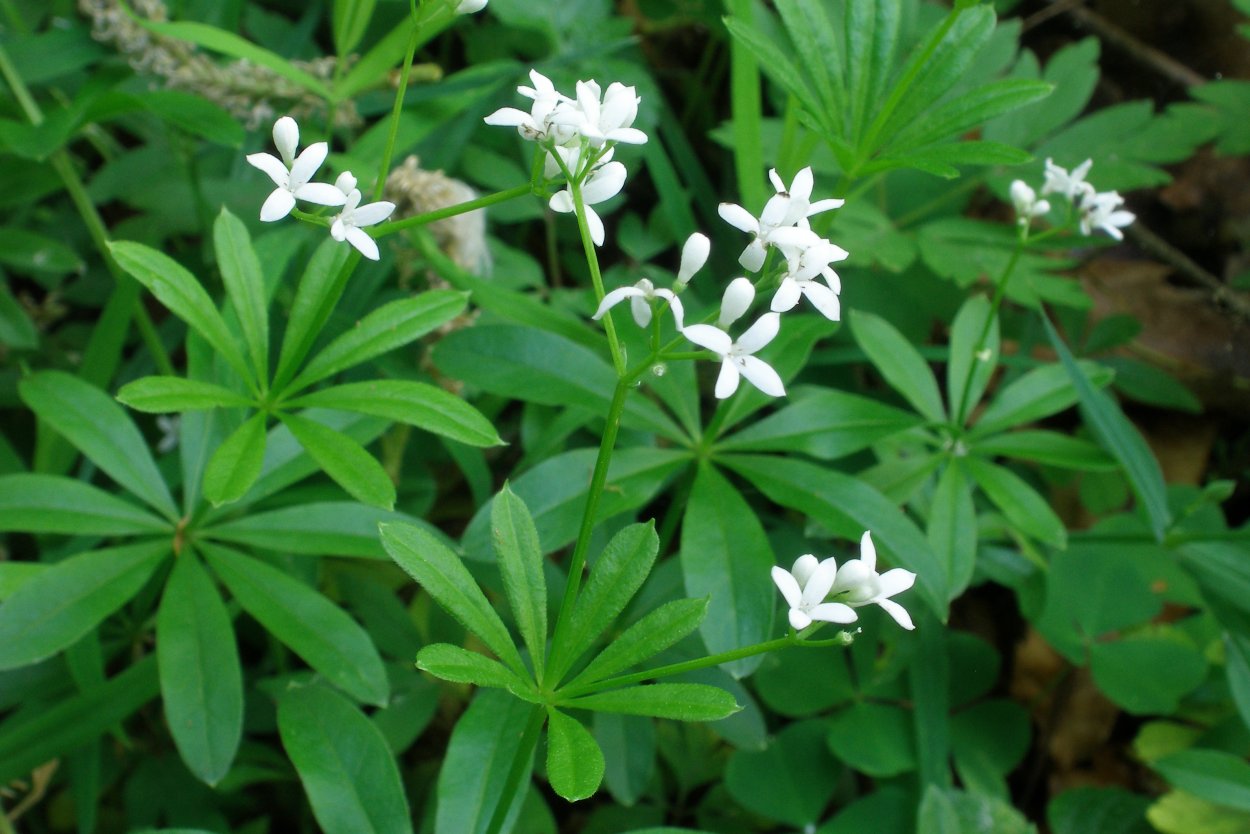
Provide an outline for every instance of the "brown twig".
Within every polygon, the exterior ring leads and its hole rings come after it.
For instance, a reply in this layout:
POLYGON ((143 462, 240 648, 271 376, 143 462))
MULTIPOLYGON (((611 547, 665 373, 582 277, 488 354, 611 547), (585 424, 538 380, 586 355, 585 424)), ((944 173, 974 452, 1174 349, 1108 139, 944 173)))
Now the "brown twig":
POLYGON ((1235 291, 1219 278, 1195 262, 1182 251, 1146 227, 1139 219, 1126 229, 1127 236, 1143 251, 1169 265, 1193 283, 1210 291, 1214 302, 1220 307, 1234 314, 1245 323, 1250 324, 1250 300, 1246 295, 1235 291))

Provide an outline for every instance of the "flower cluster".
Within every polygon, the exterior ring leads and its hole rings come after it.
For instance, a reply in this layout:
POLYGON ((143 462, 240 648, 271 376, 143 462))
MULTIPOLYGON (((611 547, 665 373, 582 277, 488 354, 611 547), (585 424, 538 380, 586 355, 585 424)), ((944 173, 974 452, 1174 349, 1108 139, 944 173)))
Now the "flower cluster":
POLYGON ((821 560, 810 554, 800 556, 789 571, 777 566, 772 567, 772 578, 789 606, 789 622, 794 629, 801 631, 816 621, 844 624, 856 621, 858 616, 854 609, 873 604, 880 606, 903 628, 911 630, 914 626, 910 616, 903 606, 890 598, 910 588, 915 582, 916 574, 898 567, 879 575, 876 570, 876 550, 870 532, 864 532, 861 541, 860 558, 848 561, 839 569, 833 557, 821 560))
POLYGON ((342 206, 340 213, 333 218, 330 228, 332 237, 338 241, 346 241, 368 259, 379 260, 379 252, 376 242, 362 227, 374 225, 388 218, 395 209, 395 203, 383 201, 361 205, 362 195, 351 172, 342 172, 333 185, 310 181, 328 156, 328 144, 324 142, 313 143, 296 156, 299 139, 299 127, 293 118, 284 115, 273 126, 273 141, 282 158, 266 153, 255 153, 247 157, 248 162, 268 175, 276 186, 262 206, 259 218, 265 222, 277 221, 289 215, 300 200, 324 206, 342 206))
POLYGON ((567 187, 551 196, 550 207, 559 213, 572 213, 576 210, 575 191, 579 191, 590 236, 597 246, 604 242, 604 224, 592 207, 617 195, 625 184, 626 170, 620 162, 613 161, 613 146, 618 143, 643 144, 648 140, 646 134, 631 126, 637 116, 639 98, 634 87, 615 82, 603 90, 595 80, 577 81, 575 96, 569 97, 557 91, 551 81, 536 70, 530 70, 533 87, 519 86, 517 92, 532 101, 529 112, 509 107, 499 109, 483 119, 489 125, 515 127, 523 138, 537 143, 546 150, 545 171, 548 178, 563 174, 567 187))
MULTIPOLYGON (((1135 214, 1121 208, 1125 201, 1116 191, 1098 192, 1086 179, 1093 162, 1090 158, 1069 171, 1057 165, 1049 158, 1045 161, 1044 182, 1039 195, 1062 194, 1079 213, 1078 223, 1082 234, 1088 236, 1100 229, 1116 240, 1123 240, 1121 229, 1135 221, 1135 214)), ((1033 218, 1046 215, 1051 209, 1049 201, 1040 198, 1030 186, 1021 180, 1014 180, 1009 189, 1020 226, 1028 227, 1033 218)))

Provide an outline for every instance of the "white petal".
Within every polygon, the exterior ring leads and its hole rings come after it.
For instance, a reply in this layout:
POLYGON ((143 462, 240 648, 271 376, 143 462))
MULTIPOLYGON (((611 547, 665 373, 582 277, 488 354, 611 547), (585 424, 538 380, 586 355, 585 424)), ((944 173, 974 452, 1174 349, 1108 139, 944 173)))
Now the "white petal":
POLYGON ((336 217, 330 228, 330 232, 333 239, 340 242, 344 241, 346 237, 347 226, 340 218, 336 217))
POLYGON ((694 274, 704 266, 710 253, 710 240, 704 235, 700 233, 694 233, 687 240, 683 246, 677 280, 678 285, 685 286, 694 274))
POLYGON ((866 568, 872 572, 876 572, 876 564, 877 556, 874 542, 873 542, 870 531, 865 531, 862 535, 860 549, 860 559, 866 568))
POLYGON ((649 302, 644 295, 643 297, 635 297, 631 299, 631 312, 634 319, 638 326, 645 329, 650 323, 652 319, 652 310, 649 302))
POLYGON ((380 201, 361 206, 356 209, 353 215, 353 224, 359 227, 374 225, 388 218, 394 211, 396 207, 394 203, 387 201, 380 201))
POLYGON ((837 575, 834 587, 834 593, 852 592, 852 599, 856 601, 863 601, 871 598, 872 594, 861 594, 861 589, 872 582, 874 574, 860 559, 848 560, 842 565, 837 575))
POLYGON ((494 126, 510 126, 515 127, 532 123, 531 115, 516 108, 504 107, 483 118, 484 123, 494 126))
POLYGON ((737 358, 742 375, 757 388, 767 395, 775 397, 785 396, 784 386, 779 376, 771 366, 754 356, 742 356, 737 358))
POLYGON ((779 566, 774 566, 771 570, 771 577, 789 606, 794 607, 799 605, 801 598, 801 590, 798 582, 794 576, 779 566))
POLYGON ((299 139, 299 130, 296 121, 288 116, 283 116, 275 122, 272 133, 275 146, 289 167, 294 158, 299 139))
MULTIPOLYGON (((684 311, 682 303, 678 297, 673 296, 669 298, 670 310, 674 319, 676 330, 679 332, 684 332, 684 311)), ((662 295, 664 291, 657 291, 657 295, 662 295)))
POLYGON ((789 189, 789 193, 793 199, 806 203, 810 202, 810 198, 814 185, 813 169, 809 166, 800 170, 796 175, 789 189))
POLYGON ((824 600, 833 586, 837 571, 836 561, 832 559, 827 559, 820 562, 817 567, 803 587, 802 601, 805 608, 809 609, 824 600))
POLYGON ((549 207, 554 211, 561 213, 570 213, 574 212, 574 205, 571 193, 567 190, 562 190, 552 195, 549 202, 549 207))
POLYGON ((759 221, 761 229, 766 230, 777 227, 783 224, 790 209, 793 198, 783 194, 779 194, 770 198, 766 204, 760 216, 759 221))
POLYGON ((619 303, 626 298, 644 295, 643 291, 636 287, 632 286, 618 288, 607 293, 592 317, 593 320, 598 320, 612 307, 619 303))
POLYGON ((742 231, 755 234, 759 232, 760 228, 758 220, 744 208, 738 205, 729 203, 720 203, 718 209, 718 213, 723 220, 742 231))
POLYGON ((586 224, 592 240, 596 246, 602 246, 605 238, 605 230, 602 221, 597 213, 590 206, 585 207, 586 224))
POLYGON ((306 183, 295 190, 295 197, 302 200, 325 206, 341 206, 346 202, 347 194, 334 185, 322 183, 306 183))
POLYGON ((262 206, 259 218, 264 222, 271 222, 279 220, 289 215, 291 211, 295 206, 295 198, 290 192, 283 188, 278 188, 271 193, 262 206))
POLYGON ((881 596, 890 597, 909 589, 914 585, 916 578, 915 573, 902 568, 894 568, 879 576, 879 585, 881 596))
POLYGON ((809 217, 822 212, 842 207, 845 203, 845 199, 829 198, 812 203, 808 208, 807 215, 809 217))
POLYGON ((809 609, 811 619, 834 623, 845 624, 855 622, 858 618, 857 613, 849 606, 842 603, 831 602, 821 604, 809 609))
POLYGON ((294 162, 291 169, 290 180, 292 189, 309 182, 323 162, 328 154, 328 144, 324 142, 318 142, 307 147, 294 162))
POLYGON ((261 170, 280 188, 285 188, 289 181, 289 171, 282 161, 268 153, 255 153, 245 157, 248 163, 261 170))
POLYGON ((342 192, 345 196, 357 189, 358 179, 349 171, 344 171, 335 180, 334 186, 342 192))
POLYGON ((754 240, 744 249, 739 258, 740 265, 749 272, 758 272, 764 264, 766 253, 766 249, 765 244, 758 238, 754 240))
POLYGON ((787 190, 784 182, 781 178, 776 169, 769 169, 768 176, 776 192, 781 193, 787 190))
POLYGON ((739 319, 749 308, 753 302, 755 294, 755 290, 752 282, 744 277, 739 277, 732 280, 723 293, 718 323, 721 328, 726 327, 739 319))
POLYGON ((644 144, 648 141, 648 137, 646 133, 638 129, 630 127, 631 128, 617 128, 607 132, 605 135, 606 140, 616 142, 620 142, 628 144, 644 144))
POLYGON ((812 624, 812 619, 805 613, 796 608, 791 608, 788 615, 789 621, 792 627, 797 631, 801 631, 812 624))
POLYGON ((378 247, 373 238, 366 232, 353 226, 348 226, 345 231, 347 241, 365 257, 375 261, 379 260, 380 255, 378 247))
POLYGON ((587 180, 582 188, 583 199, 587 205, 594 205, 605 201, 615 196, 620 192, 626 182, 627 170, 621 162, 611 162, 596 169, 587 180))
POLYGON ((830 288, 815 282, 808 282, 802 286, 801 291, 823 316, 831 321, 840 321, 840 302, 838 296, 830 288))
POLYGON ((737 389, 739 382, 739 375, 738 370, 733 360, 726 358, 722 363, 720 372, 714 390, 714 394, 717 399, 724 399, 732 395, 737 389))
POLYGON ((806 586, 812 575, 816 570, 821 562, 812 554, 805 554, 797 558, 790 571, 798 582, 800 586, 806 586))
POLYGON ((799 302, 802 291, 798 283, 786 275, 779 286, 770 304, 770 309, 775 312, 785 312, 794 308, 799 302))
POLYGON ((886 599, 879 599, 876 603, 884 610, 902 627, 908 630, 914 630, 914 625, 910 616, 903 606, 892 600, 886 599))
POLYGON ((711 325, 703 324, 696 324, 684 327, 683 334, 688 340, 721 356, 728 354, 732 346, 732 338, 722 330, 711 325))
POLYGON ((753 355, 773 340, 779 331, 780 314, 774 312, 770 312, 763 315, 737 340, 736 345, 740 352, 753 355))

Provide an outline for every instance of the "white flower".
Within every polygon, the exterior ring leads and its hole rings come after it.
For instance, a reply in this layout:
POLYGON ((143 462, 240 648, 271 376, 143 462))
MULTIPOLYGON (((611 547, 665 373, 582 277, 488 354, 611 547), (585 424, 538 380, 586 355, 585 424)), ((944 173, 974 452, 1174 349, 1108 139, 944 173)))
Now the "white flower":
POLYGON ((379 249, 373 238, 360 227, 378 224, 389 217, 395 209, 395 203, 382 201, 359 206, 363 194, 357 189, 353 189, 346 198, 346 203, 331 225, 331 235, 337 241, 346 240, 365 257, 375 261, 379 259, 379 249))
POLYGON ((832 588, 832 595, 853 608, 876 604, 886 611, 899 625, 908 630, 914 629, 913 622, 903 606, 889 598, 910 588, 915 582, 916 574, 901 568, 892 569, 883 574, 876 573, 876 551, 870 532, 865 531, 861 539, 861 554, 859 559, 846 562, 838 573, 832 588))
POLYGON ((631 126, 637 115, 639 98, 634 87, 613 82, 604 93, 594 80, 576 82, 576 105, 569 102, 562 103, 553 116, 553 121, 572 127, 595 148, 601 147, 608 142, 624 142, 628 144, 645 144, 648 138, 644 132, 631 126))
POLYGON ((1010 194, 1018 220, 1021 226, 1027 226, 1034 217, 1045 215, 1050 211, 1050 203, 1044 199, 1039 200, 1034 190, 1023 181, 1017 179, 1012 182, 1010 188, 1010 194))
POLYGON ((156 448, 158 452, 163 454, 171 451, 179 446, 180 432, 180 415, 175 414, 171 415, 165 414, 157 416, 155 421, 161 435, 156 448))
POLYGON ((311 144, 297 158, 295 154, 299 137, 298 125, 292 118, 285 116, 277 120, 273 128, 274 143, 281 156, 281 160, 267 153, 257 153, 246 156, 248 162, 268 175, 277 187, 265 201, 261 208, 260 219, 267 223, 287 217, 300 199, 326 206, 344 205, 345 196, 330 184, 308 182, 324 161, 328 153, 328 143, 322 142, 311 144))
POLYGON ((710 253, 710 241, 705 235, 696 232, 689 237, 683 246, 679 270, 674 286, 674 291, 679 292, 687 285, 693 276, 705 265, 710 253))
POLYGON ((721 369, 714 391, 717 399, 723 399, 733 394, 738 387, 740 374, 761 391, 770 396, 785 396, 784 385, 775 370, 766 363, 753 355, 773 340, 779 330, 779 314, 770 312, 764 315, 736 341, 720 328, 705 324, 689 325, 683 332, 688 339, 720 356, 722 360, 721 369))
POLYGON ((777 192, 767 203, 758 219, 740 205, 722 202, 718 209, 720 216, 731 225, 752 235, 753 239, 740 256, 739 263, 749 271, 757 273, 764 263, 767 245, 776 243, 774 238, 776 231, 797 225, 804 229, 809 228, 808 216, 842 206, 845 201, 838 199, 829 199, 811 203, 810 199, 813 182, 812 168, 808 167, 798 172, 788 190, 775 170, 770 170, 769 176, 777 192))
POLYGON ((556 91, 551 81, 536 70, 531 70, 529 74, 534 87, 518 86, 517 92, 533 101, 530 114, 515 108, 501 108, 483 119, 488 124, 498 126, 515 126, 522 137, 528 140, 542 142, 550 139, 557 145, 564 145, 577 137, 574 127, 553 122, 557 108, 570 102, 569 98, 556 91))
POLYGON ((633 286, 618 288, 606 294, 592 318, 597 321, 612 307, 627 298, 631 300, 631 312, 635 321, 639 327, 647 327, 652 319, 651 299, 661 298, 668 301, 676 324, 676 328, 680 333, 683 329, 684 312, 681 302, 671 290, 655 288, 650 280, 643 278, 633 286))
POLYGON ((485 8, 488 4, 488 0, 460 0, 454 12, 460 15, 475 13, 485 8))
POLYGON ((809 626, 816 620, 835 623, 852 623, 858 618, 852 607, 842 603, 824 601, 834 584, 837 573, 836 561, 831 558, 818 562, 815 556, 807 553, 794 562, 791 572, 775 565, 771 571, 772 578, 789 606, 789 622, 794 629, 801 631, 809 626))
POLYGON ((1129 225, 1135 220, 1135 215, 1127 210, 1118 209, 1125 201, 1116 191, 1097 193, 1092 191, 1082 196, 1080 203, 1081 216, 1080 227, 1083 234, 1088 236, 1096 229, 1101 229, 1117 241, 1123 240, 1123 234, 1120 229, 1129 225))
POLYGON ((810 229, 791 228, 778 230, 773 240, 787 257, 787 269, 771 302, 770 309, 775 312, 785 312, 794 308, 802 297, 806 297, 821 314, 831 321, 838 321, 840 317, 840 304, 838 296, 841 289, 840 279, 830 264, 844 260, 850 255, 847 251, 814 233, 810 229), (818 275, 824 278, 827 286, 815 280, 818 275))
POLYGON ((751 281, 744 277, 739 277, 730 282, 723 294, 720 313, 718 320, 718 326, 723 329, 736 321, 748 310, 754 300, 755 288, 751 281))
POLYGON ((1088 159, 1069 172, 1054 163, 1049 157, 1045 162, 1044 175, 1044 182, 1041 192, 1042 196, 1052 193, 1060 193, 1066 196, 1070 201, 1086 193, 1094 191, 1092 186, 1084 180, 1092 166, 1092 159, 1088 159))
MULTIPOLYGON (((603 245, 605 235, 603 222, 591 206, 609 200, 621 191, 626 179, 626 169, 621 163, 612 161, 595 167, 581 185, 581 194, 584 205, 587 225, 593 242, 597 245, 603 245)), ((571 186, 552 195, 549 204, 552 210, 562 213, 571 213, 575 211, 574 201, 571 186)))

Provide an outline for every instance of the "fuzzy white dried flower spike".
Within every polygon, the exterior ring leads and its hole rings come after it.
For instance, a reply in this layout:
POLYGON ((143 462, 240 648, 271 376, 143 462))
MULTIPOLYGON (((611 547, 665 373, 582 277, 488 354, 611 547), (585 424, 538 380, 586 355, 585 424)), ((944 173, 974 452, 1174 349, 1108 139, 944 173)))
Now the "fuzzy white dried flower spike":
POLYGON ((576 82, 576 103, 568 102, 562 103, 552 118, 553 122, 569 126, 588 141, 592 147, 599 148, 609 142, 621 142, 629 144, 645 144, 649 138, 644 132, 632 127, 637 115, 640 99, 634 87, 614 82, 604 92, 594 80, 576 82))
POLYGON ((901 568, 892 569, 883 574, 876 573, 876 551, 870 532, 866 531, 861 538, 860 558, 846 562, 839 571, 832 586, 832 595, 852 607, 859 607, 875 604, 882 608, 903 628, 911 630, 915 627, 910 616, 903 606, 890 598, 912 587, 916 578, 916 574, 901 568))
POLYGON ((376 242, 362 227, 374 225, 387 219, 395 209, 395 203, 380 201, 361 206, 362 193, 357 189, 350 191, 342 211, 335 218, 331 226, 331 236, 337 241, 346 241, 360 252, 364 257, 375 261, 379 260, 380 254, 376 242))
POLYGON ((322 141, 308 146, 297 158, 295 153, 299 139, 299 129, 295 120, 288 116, 283 116, 273 126, 273 139, 282 159, 267 153, 250 154, 246 158, 248 162, 268 175, 277 187, 265 201, 261 208, 260 219, 265 222, 273 222, 288 216, 295 206, 298 199, 326 206, 339 206, 344 204, 346 196, 332 185, 309 182, 328 155, 328 144, 322 141))
POLYGON ((1045 162, 1044 175, 1044 181, 1041 191, 1042 196, 1053 193, 1062 194, 1070 200, 1074 200, 1087 193, 1093 193, 1093 188, 1085 179, 1092 166, 1092 159, 1087 159, 1069 172, 1056 164, 1048 157, 1045 162))
POLYGON ((808 229, 794 227, 778 230, 774 235, 774 241, 787 258, 787 269, 770 304, 770 309, 775 312, 786 312, 794 308, 802 297, 806 297, 821 314, 831 321, 840 320, 840 278, 831 265, 846 259, 850 255, 847 251, 808 229), (818 276, 824 278, 824 285, 816 280, 818 276))
POLYGON ((711 351, 722 359, 721 368, 714 390, 717 399, 726 399, 737 390, 740 377, 744 377, 753 385, 767 395, 776 397, 785 396, 784 386, 776 370, 754 355, 773 340, 779 331, 780 314, 770 312, 765 314, 735 341, 723 330, 712 325, 698 324, 687 326, 682 333, 690 341, 711 351))
POLYGON ((739 204, 721 203, 718 209, 720 216, 729 224, 752 235, 752 240, 740 255, 739 262, 747 271, 756 272, 763 266, 768 244, 776 245, 775 235, 780 230, 795 226, 806 229, 810 226, 807 217, 844 205, 844 200, 828 199, 812 203, 810 199, 814 181, 811 168, 807 167, 799 171, 788 188, 774 169, 768 173, 777 193, 769 199, 758 219, 739 204))
POLYGON ((460 0, 455 9, 455 13, 459 15, 470 14, 478 12, 484 9, 488 4, 488 0, 460 0))
MULTIPOLYGON (((581 185, 581 194, 585 209, 586 220, 592 241, 598 246, 603 245, 605 234, 604 226, 601 219, 591 206, 610 199, 620 192, 626 180, 626 169, 621 163, 613 161, 596 166, 581 185)), ((571 186, 552 195, 549 204, 552 210, 562 213, 575 213, 575 206, 571 186)))
POLYGON ((851 607, 843 603, 825 601, 836 580, 837 568, 835 560, 831 558, 819 562, 813 554, 805 554, 797 559, 789 572, 776 565, 771 570, 772 578, 789 607, 788 618, 793 629, 801 631, 817 620, 834 623, 850 623, 856 621, 858 615, 851 607))
POLYGON ((1022 227, 1030 224, 1033 218, 1047 214, 1050 210, 1050 203, 1044 199, 1039 199, 1035 191, 1023 181, 1017 179, 1012 182, 1010 188, 1010 194, 1017 217, 1018 222, 1022 227))
POLYGON ((1094 193, 1092 191, 1082 196, 1080 203, 1080 227, 1083 234, 1089 236, 1096 230, 1101 230, 1117 241, 1123 240, 1123 233, 1119 230, 1130 225, 1135 221, 1135 214, 1119 208, 1125 201, 1116 191, 1094 193))
POLYGON ((502 108, 483 118, 486 123, 495 126, 515 126, 522 137, 531 141, 541 142, 551 140, 557 145, 563 145, 575 139, 577 135, 574 128, 552 121, 558 108, 572 100, 558 92, 550 80, 536 70, 531 70, 529 75, 534 87, 519 86, 516 91, 533 102, 529 113, 510 107, 502 108))

